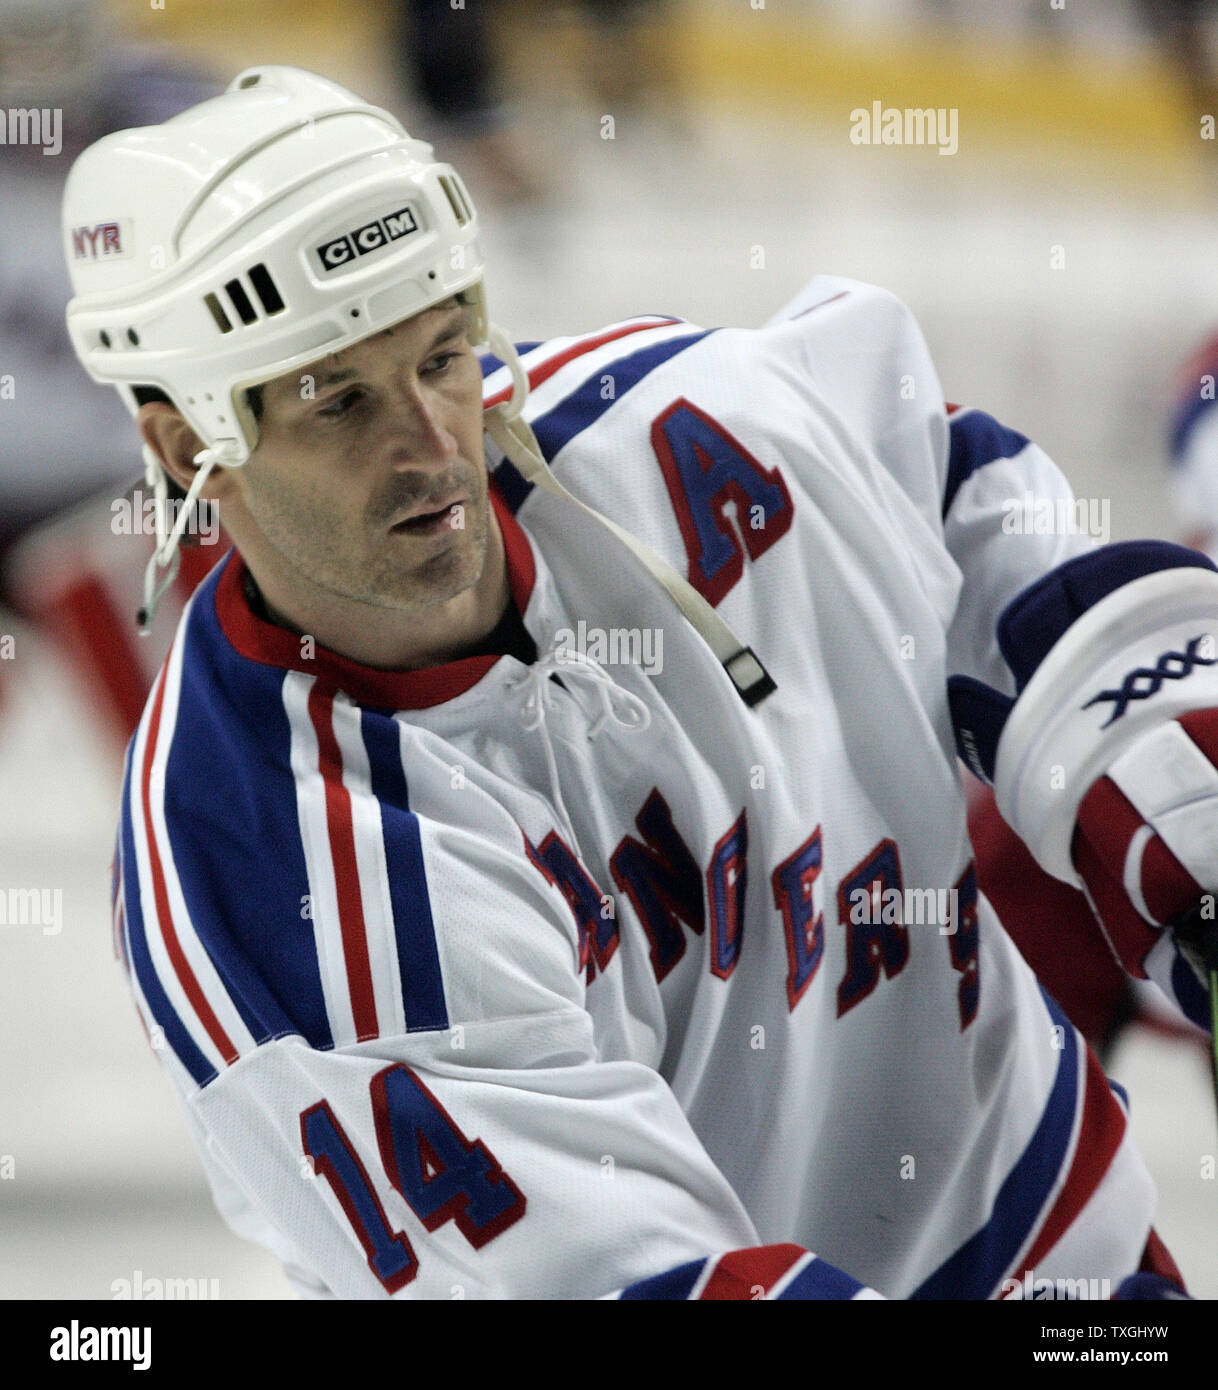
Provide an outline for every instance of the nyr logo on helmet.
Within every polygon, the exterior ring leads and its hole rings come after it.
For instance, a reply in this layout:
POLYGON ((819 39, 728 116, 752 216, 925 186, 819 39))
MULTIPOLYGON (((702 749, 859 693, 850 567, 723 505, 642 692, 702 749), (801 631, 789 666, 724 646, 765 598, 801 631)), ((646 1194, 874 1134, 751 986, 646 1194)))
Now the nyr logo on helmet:
POLYGON ((353 262, 356 258, 378 250, 418 230, 418 224, 411 209, 404 207, 326 241, 316 247, 315 252, 323 272, 329 273, 353 262))
POLYGON ((73 228, 71 234, 74 259, 96 261, 128 257, 131 248, 130 223, 115 221, 73 228))

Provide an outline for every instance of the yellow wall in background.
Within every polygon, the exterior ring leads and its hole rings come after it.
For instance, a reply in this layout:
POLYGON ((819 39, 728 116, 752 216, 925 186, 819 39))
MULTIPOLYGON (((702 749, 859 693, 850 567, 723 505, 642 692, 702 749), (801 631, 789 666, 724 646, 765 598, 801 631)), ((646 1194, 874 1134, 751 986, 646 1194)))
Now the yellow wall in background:
POLYGON ((1001 48, 941 34, 900 34, 887 44, 843 30, 768 18, 765 12, 744 13, 740 19, 709 24, 685 23, 682 31, 691 77, 709 92, 755 99, 763 94, 847 120, 850 109, 879 100, 889 107, 958 107, 962 137, 1107 146, 1141 159, 1187 152, 1191 127, 1186 107, 1167 71, 1155 60, 1107 54, 1102 66, 1079 53, 1054 46, 1006 43, 1001 48))
MULTIPOLYGON (((669 23, 676 55, 672 66, 688 99, 725 105, 798 110, 848 126, 850 110, 877 100, 894 107, 954 106, 959 109, 961 145, 1033 145, 1050 157, 1071 154, 1117 168, 1125 166, 1141 181, 1205 154, 1218 158, 1218 142, 1203 142, 1171 75, 1148 51, 1126 55, 1106 51, 1098 58, 1064 46, 972 41, 943 33, 898 31, 883 43, 875 35, 781 13, 775 0, 759 11, 739 0, 731 12, 717 5, 687 0, 672 7, 669 23)), ((290 61, 319 68, 341 80, 355 80, 363 71, 385 72, 387 5, 383 0, 164 0, 164 10, 125 0, 118 7, 136 32, 178 41, 227 68, 234 61, 290 61)), ((557 7, 544 0, 508 0, 497 8, 505 42, 525 51, 531 61, 510 66, 548 83, 546 65, 570 55, 571 26, 556 22, 557 7)))

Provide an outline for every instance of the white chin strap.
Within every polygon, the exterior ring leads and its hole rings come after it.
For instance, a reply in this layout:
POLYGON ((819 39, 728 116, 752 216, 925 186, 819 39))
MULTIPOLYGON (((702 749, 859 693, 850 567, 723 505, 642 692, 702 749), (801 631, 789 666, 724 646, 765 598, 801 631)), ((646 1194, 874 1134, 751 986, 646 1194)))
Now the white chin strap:
MULTIPOLYGON (((509 422, 516 420, 521 414, 530 389, 528 377, 509 335, 496 324, 488 324, 488 344, 508 369, 512 379, 512 392, 509 400, 497 407, 500 417, 509 422)), ((527 434, 536 448, 536 441, 530 428, 527 434)))
POLYGON ((212 471, 217 465, 232 466, 239 461, 234 441, 222 440, 216 446, 204 449, 193 458, 197 470, 171 528, 168 520, 169 502, 167 476, 159 459, 150 446, 144 445, 145 481, 154 491, 155 549, 147 564, 144 575, 143 602, 137 616, 140 634, 145 637, 150 632, 157 607, 177 575, 180 563, 179 544, 200 493, 212 471), (166 569, 167 573, 158 585, 157 572, 166 569))
POLYGON ((486 432, 526 481, 562 497, 606 527, 620 540, 666 590, 687 619, 714 652, 746 705, 755 706, 777 687, 751 648, 744 645, 707 599, 652 550, 618 524, 573 496, 553 475, 530 426, 521 413, 529 390, 528 377, 511 341, 497 325, 488 326, 488 344, 508 368, 512 378, 512 393, 507 401, 484 412, 483 421, 486 432))

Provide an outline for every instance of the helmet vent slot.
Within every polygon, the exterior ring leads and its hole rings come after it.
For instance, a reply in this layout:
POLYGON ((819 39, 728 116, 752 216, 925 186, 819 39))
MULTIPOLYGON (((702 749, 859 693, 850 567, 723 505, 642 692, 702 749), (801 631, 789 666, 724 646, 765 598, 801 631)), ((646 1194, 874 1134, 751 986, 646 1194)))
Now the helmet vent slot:
POLYGON ((281 312, 285 306, 274 280, 265 264, 261 263, 249 269, 248 276, 254 290, 268 315, 272 315, 281 312))
POLYGON ((447 198, 459 226, 465 226, 473 219, 462 188, 457 180, 446 175, 441 175, 438 180, 447 198))
POLYGON ((243 285, 237 278, 226 283, 224 287, 234 307, 245 325, 250 325, 257 321, 258 316, 243 285))
POLYGON ((232 331, 233 326, 221 304, 214 293, 209 293, 204 297, 204 301, 221 333, 228 333, 232 331))

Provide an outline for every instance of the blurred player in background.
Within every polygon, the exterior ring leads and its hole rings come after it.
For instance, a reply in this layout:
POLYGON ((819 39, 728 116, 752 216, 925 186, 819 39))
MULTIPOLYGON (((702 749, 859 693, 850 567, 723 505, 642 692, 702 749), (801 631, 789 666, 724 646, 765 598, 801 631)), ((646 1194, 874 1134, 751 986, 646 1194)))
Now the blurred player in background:
POLYGON ((1216 63, 1214 21, 1218 14, 1216 0, 1139 0, 1139 10, 1145 24, 1181 81, 1195 120, 1207 115, 1218 118, 1218 67, 1216 63))
MULTIPOLYGON (((569 7, 542 6, 539 16, 518 3, 477 2, 458 6, 450 0, 391 0, 397 67, 404 95, 422 104, 420 125, 435 144, 451 149, 476 191, 507 205, 536 202, 549 194, 542 172, 531 164, 513 118, 514 99, 502 59, 503 33, 510 26, 540 22, 551 36, 555 26, 577 25, 576 64, 589 91, 607 112, 621 113, 649 102, 672 104, 675 86, 666 0, 574 0, 569 7)), ((530 78, 533 89, 546 79, 539 73, 530 78)))
MULTIPOLYGON (((122 406, 81 372, 66 332, 62 305, 70 289, 60 245, 59 213, 66 174, 76 154, 109 131, 161 121, 210 95, 216 88, 195 71, 160 49, 138 46, 113 28, 108 7, 96 0, 0 0, 0 110, 38 111, 38 143, 9 141, 0 148, 0 373, 11 378, 11 393, 0 392, 0 598, 60 643, 100 719, 124 741, 130 734, 173 627, 168 612, 154 640, 139 647, 133 623, 145 556, 131 531, 148 519, 140 497, 130 495, 125 513, 116 514, 113 503, 139 476, 141 465, 122 406)), ((224 552, 221 545, 186 552, 184 589, 224 552)))
POLYGON ((503 90, 503 76, 485 1, 455 7, 449 0, 392 0, 397 68, 405 92, 417 99, 424 109, 426 124, 436 138, 454 142, 459 152, 472 164, 472 177, 491 197, 507 202, 534 201, 546 191, 538 171, 531 168, 511 121, 503 90))
POLYGON ((1172 501, 1185 542, 1218 558, 1218 375, 1218 334, 1208 339, 1182 367, 1176 385, 1169 437, 1172 501))

